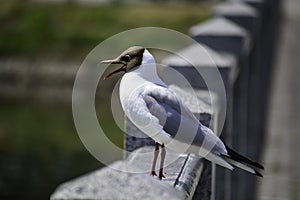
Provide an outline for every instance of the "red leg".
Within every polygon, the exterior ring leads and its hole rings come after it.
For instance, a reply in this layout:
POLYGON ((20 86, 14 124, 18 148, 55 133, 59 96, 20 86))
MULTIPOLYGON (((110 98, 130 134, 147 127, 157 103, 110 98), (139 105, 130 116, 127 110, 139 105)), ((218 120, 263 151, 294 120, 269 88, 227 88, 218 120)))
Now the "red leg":
POLYGON ((160 166, 158 178, 161 179, 166 177, 164 175, 163 172, 164 163, 166 152, 164 144, 163 143, 161 150, 161 157, 160 166))
POLYGON ((155 176, 157 175, 155 171, 155 168, 159 152, 159 143, 156 142, 155 145, 154 155, 151 169, 150 175, 155 176))

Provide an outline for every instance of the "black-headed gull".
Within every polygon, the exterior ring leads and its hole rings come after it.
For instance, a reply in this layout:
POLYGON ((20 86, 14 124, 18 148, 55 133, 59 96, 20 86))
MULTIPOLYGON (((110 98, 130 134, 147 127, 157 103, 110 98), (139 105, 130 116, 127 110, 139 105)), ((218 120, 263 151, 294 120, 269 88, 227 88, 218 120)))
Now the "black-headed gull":
POLYGON ((182 153, 193 153, 205 158, 208 160, 231 170, 236 166, 255 175, 262 176, 255 168, 263 169, 263 166, 237 153, 224 144, 210 129, 202 125, 199 121, 172 90, 158 77, 156 70, 156 63, 154 58, 146 48, 135 46, 128 49, 115 59, 102 61, 103 64, 117 64, 121 67, 110 73, 104 77, 104 80, 117 73, 121 72, 125 72, 120 83, 120 99, 122 107, 126 115, 137 128, 155 140, 156 144, 155 146, 154 157, 151 169, 151 175, 156 175, 155 168, 160 144, 161 146, 161 161, 158 178, 163 179, 163 168, 166 151, 165 146, 175 151, 182 153))

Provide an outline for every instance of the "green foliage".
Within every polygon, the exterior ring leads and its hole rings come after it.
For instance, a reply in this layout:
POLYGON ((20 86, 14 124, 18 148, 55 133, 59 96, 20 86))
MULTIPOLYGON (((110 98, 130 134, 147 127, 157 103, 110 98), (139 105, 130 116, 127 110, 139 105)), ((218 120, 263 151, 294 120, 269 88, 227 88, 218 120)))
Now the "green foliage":
POLYGON ((68 3, 64 4, 50 4, 28 3, 20 0, 6 1, 2 0, 0 8, 0 20, 1 26, 0 39, 0 55, 5 56, 17 56, 15 55, 27 56, 50 57, 83 59, 88 52, 99 43, 109 37, 121 31, 133 28, 147 26, 156 26, 170 28, 185 33, 190 26, 203 20, 208 16, 208 7, 201 4, 129 4, 94 6, 82 6, 75 4, 68 3))

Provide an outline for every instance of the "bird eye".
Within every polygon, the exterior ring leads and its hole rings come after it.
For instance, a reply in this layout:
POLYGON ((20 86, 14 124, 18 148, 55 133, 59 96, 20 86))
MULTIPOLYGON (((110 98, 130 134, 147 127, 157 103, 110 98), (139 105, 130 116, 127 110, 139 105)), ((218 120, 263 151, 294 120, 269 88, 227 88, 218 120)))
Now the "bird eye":
POLYGON ((129 62, 131 60, 131 56, 129 55, 125 55, 123 58, 123 59, 125 62, 129 62))

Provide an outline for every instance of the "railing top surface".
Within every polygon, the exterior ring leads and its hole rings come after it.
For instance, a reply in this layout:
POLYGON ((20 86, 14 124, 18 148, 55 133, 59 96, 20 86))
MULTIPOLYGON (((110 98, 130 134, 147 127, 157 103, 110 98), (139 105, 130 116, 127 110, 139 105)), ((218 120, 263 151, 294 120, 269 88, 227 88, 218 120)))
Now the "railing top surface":
POLYGON ((232 16, 239 16, 256 18, 258 16, 258 12, 254 8, 247 4, 242 2, 226 2, 219 4, 213 8, 213 12, 214 14, 218 14, 232 16))
POLYGON ((234 56, 230 54, 220 53, 217 52, 212 49, 206 45, 202 44, 198 45, 194 44, 187 47, 179 51, 178 54, 183 57, 181 57, 174 55, 168 57, 162 61, 164 65, 165 64, 171 66, 176 66, 185 67, 195 65, 195 67, 201 66, 204 67, 214 67, 218 66, 220 68, 236 67, 236 60, 234 56))
POLYGON ((244 38, 249 37, 249 32, 248 34, 247 30, 242 27, 223 17, 218 17, 207 20, 206 22, 204 22, 191 27, 188 33, 192 36, 202 35, 217 36, 223 36, 240 37, 244 38))

